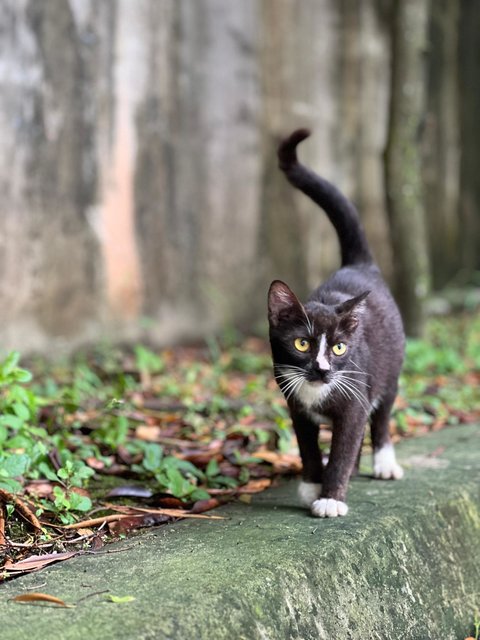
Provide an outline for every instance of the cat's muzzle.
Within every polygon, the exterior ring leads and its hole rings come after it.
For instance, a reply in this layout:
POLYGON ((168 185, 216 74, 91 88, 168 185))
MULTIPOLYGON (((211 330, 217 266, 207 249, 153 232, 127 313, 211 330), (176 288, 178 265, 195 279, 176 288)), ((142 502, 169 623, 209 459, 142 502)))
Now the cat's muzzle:
POLYGON ((311 383, 328 384, 331 380, 331 375, 330 371, 318 369, 313 371, 312 371, 307 374, 307 381, 311 383))

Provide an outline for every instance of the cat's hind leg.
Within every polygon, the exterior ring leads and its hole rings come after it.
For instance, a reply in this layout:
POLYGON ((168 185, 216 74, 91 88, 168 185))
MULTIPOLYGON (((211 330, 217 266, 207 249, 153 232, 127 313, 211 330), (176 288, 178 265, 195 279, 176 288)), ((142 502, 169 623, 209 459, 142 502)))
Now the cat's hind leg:
POLYGON ((374 477, 380 479, 401 479, 404 474, 402 467, 397 463, 394 448, 389 433, 389 422, 391 411, 396 394, 396 388, 386 396, 381 399, 370 416, 371 434, 373 449, 373 459, 374 477))
POLYGON ((350 477, 351 478, 359 474, 360 462, 361 461, 362 449, 363 439, 361 440, 358 451, 352 471, 350 477))

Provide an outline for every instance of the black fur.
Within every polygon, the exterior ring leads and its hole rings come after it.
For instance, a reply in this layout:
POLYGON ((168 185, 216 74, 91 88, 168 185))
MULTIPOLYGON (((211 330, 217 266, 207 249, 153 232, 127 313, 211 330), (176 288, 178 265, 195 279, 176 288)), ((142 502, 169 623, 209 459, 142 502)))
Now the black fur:
POLYGON ((323 208, 338 233, 342 258, 342 267, 312 293, 303 306, 285 283, 277 280, 272 283, 269 293, 269 313, 270 335, 275 376, 287 399, 303 462, 303 477, 306 482, 322 483, 321 497, 344 501, 350 476, 358 459, 366 423, 370 421, 374 452, 390 443, 388 428, 390 413, 397 391, 398 377, 402 366, 404 347, 404 334, 399 311, 373 259, 355 207, 332 185, 297 161, 296 146, 310 134, 304 129, 293 132, 278 149, 279 165, 292 185, 302 191, 323 208), (318 444, 318 432, 321 415, 332 420, 332 442, 328 464, 323 467, 318 444), (311 348, 303 354, 294 346, 297 338, 308 339, 311 348), (347 344, 345 355, 335 355, 331 348, 338 343, 347 344), (326 341, 326 348, 321 358, 319 353, 322 334, 326 341), (318 392, 320 399, 311 403, 306 399, 318 392), (331 390, 325 397, 321 395, 327 388, 331 390), (301 393, 309 388, 310 394, 301 393))

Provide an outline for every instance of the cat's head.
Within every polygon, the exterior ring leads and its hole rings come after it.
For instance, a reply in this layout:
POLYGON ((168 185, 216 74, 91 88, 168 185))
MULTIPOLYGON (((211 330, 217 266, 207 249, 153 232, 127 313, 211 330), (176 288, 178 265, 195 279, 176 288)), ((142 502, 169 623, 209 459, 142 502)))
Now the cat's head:
POLYGON ((311 301, 303 305, 287 285, 276 279, 270 286, 268 301, 268 313, 270 329, 270 338, 276 378, 285 395, 294 394, 306 381, 310 385, 328 385, 338 381, 336 386, 349 382, 348 378, 355 377, 349 372, 358 368, 355 355, 360 347, 362 317, 368 290, 357 296, 331 305, 318 301, 311 301))

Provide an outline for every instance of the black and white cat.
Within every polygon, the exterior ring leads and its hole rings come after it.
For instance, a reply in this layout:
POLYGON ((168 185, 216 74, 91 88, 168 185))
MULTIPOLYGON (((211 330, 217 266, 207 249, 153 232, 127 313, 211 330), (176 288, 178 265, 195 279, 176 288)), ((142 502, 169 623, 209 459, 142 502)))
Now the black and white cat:
POLYGON ((284 282, 276 280, 271 284, 268 299, 270 335, 275 377, 288 403, 303 463, 303 479, 299 488, 300 500, 317 517, 345 516, 348 510, 345 500, 349 478, 357 469, 366 423, 370 421, 375 477, 385 479, 400 479, 404 472, 397 462, 389 434, 389 417, 396 393, 404 352, 404 332, 399 311, 372 257, 355 208, 334 186, 297 161, 296 146, 311 134, 308 130, 301 129, 294 132, 281 143, 278 151, 279 165, 292 185, 306 194, 325 211, 336 230, 340 241, 342 266, 302 304, 284 282), (324 466, 318 442, 320 422, 332 424, 332 440, 328 463, 324 466))

